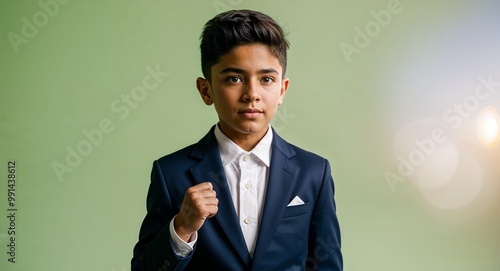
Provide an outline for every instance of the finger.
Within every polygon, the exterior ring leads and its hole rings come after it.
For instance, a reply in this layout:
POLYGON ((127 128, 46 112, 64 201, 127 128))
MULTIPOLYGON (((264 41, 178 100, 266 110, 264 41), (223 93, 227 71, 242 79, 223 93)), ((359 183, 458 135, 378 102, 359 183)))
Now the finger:
POLYGON ((204 198, 203 204, 207 206, 217 206, 218 204, 218 199, 216 198, 206 198, 205 200, 204 198))
POLYGON ((218 205, 218 199, 214 198, 210 198, 208 199, 198 199, 193 202, 194 203, 192 207, 193 207, 193 211, 198 212, 203 214, 204 213, 210 208, 217 207, 218 205))
POLYGON ((213 186, 211 182, 206 182, 202 183, 196 186, 200 186, 198 188, 199 191, 208 190, 213 190, 213 186))
POLYGON ((193 205, 190 209, 196 214, 197 213, 202 214, 213 213, 212 208, 217 208, 219 202, 217 198, 204 198, 202 199, 197 199, 193 201, 193 205))
POLYGON ((207 219, 214 217, 217 213, 217 209, 215 212, 211 213, 207 216, 207 219))
POLYGON ((204 190, 202 191, 196 192, 192 194, 192 198, 194 199, 201 198, 201 199, 206 198, 216 198, 216 192, 213 190, 204 190))
POLYGON ((190 194, 195 193, 200 191, 211 190, 212 190, 213 187, 211 183, 209 182, 205 182, 193 186, 189 188, 188 188, 186 192, 190 194))
POLYGON ((218 207, 216 206, 212 206, 208 208, 207 209, 207 214, 208 212, 207 218, 209 218, 213 217, 217 214, 218 210, 218 207))

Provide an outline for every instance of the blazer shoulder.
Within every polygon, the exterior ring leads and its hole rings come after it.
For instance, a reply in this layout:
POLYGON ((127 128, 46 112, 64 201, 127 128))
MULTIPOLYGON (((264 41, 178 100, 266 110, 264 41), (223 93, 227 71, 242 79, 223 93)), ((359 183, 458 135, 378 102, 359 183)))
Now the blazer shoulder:
POLYGON ((306 159, 311 159, 316 161, 321 160, 327 160, 326 158, 320 155, 304 149, 295 145, 291 144, 290 144, 293 149, 294 149, 298 156, 302 157, 306 159))
POLYGON ((175 151, 171 153, 165 155, 157 159, 157 160, 160 164, 176 162, 177 161, 183 160, 183 158, 185 158, 189 157, 193 150, 194 149, 196 148, 196 144, 198 144, 199 143, 195 143, 175 151))
POLYGON ((317 154, 310 151, 304 149, 293 144, 288 142, 284 139, 275 133, 275 145, 276 149, 286 155, 289 159, 303 161, 309 161, 309 163, 323 163, 328 161, 327 159, 317 154))
POLYGON ((202 138, 197 142, 178 150, 164 156, 158 159, 157 160, 160 166, 170 166, 168 167, 184 165, 190 161, 198 161, 202 158, 204 154, 215 151, 217 147, 215 137, 213 133, 214 127, 212 127, 208 133, 202 138))

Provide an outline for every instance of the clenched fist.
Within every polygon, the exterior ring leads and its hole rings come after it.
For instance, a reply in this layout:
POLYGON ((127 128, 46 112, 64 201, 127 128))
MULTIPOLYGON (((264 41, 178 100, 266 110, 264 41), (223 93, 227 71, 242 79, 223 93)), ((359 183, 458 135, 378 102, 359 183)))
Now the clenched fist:
POLYGON ((191 187, 187 189, 179 212, 175 218, 174 223, 174 227, 177 234, 180 238, 187 242, 194 233, 202 227, 206 219, 214 217, 218 210, 218 199, 216 198, 216 194, 211 183, 209 182, 205 182, 191 187))

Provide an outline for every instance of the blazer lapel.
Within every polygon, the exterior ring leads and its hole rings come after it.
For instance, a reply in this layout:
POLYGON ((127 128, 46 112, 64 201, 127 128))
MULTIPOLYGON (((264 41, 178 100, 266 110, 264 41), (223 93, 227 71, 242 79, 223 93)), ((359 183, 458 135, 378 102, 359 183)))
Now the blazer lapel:
POLYGON ((194 149, 191 155, 200 159, 200 162, 190 169, 197 183, 209 181, 213 184, 213 188, 217 193, 217 197, 219 200, 218 211, 214 218, 217 220, 224 232, 245 263, 250 264, 250 256, 242 233, 240 228, 235 209, 230 193, 221 160, 216 140, 213 132, 214 128, 213 126, 209 133, 197 143, 197 148, 194 149))
POLYGON ((287 161, 296 154, 288 143, 278 136, 273 129, 273 138, 271 163, 264 208, 259 229, 253 261, 258 262, 260 257, 265 257, 265 252, 274 234, 274 231, 288 204, 301 167, 287 161))

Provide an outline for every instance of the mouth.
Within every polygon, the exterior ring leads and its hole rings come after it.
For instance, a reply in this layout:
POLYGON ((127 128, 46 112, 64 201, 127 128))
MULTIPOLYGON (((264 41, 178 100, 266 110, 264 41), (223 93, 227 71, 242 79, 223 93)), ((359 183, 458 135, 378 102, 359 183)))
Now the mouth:
POLYGON ((253 119, 257 118, 263 113, 261 110, 253 108, 249 108, 245 109, 238 111, 239 112, 237 113, 245 118, 249 119, 253 119))

